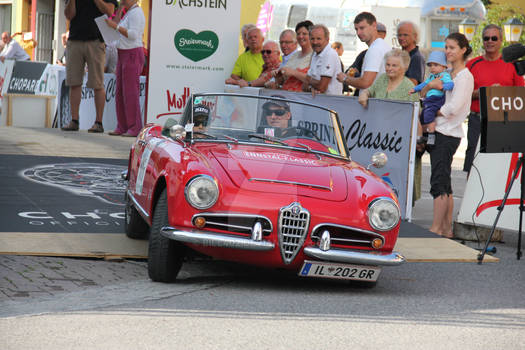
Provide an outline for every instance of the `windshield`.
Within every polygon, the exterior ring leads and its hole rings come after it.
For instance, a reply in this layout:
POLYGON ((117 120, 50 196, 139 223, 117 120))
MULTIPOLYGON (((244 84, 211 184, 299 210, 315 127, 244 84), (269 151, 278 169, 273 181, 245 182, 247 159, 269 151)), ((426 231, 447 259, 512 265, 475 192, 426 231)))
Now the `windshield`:
POLYGON ((348 154, 336 112, 309 104, 289 100, 278 97, 265 97, 245 95, 224 94, 193 95, 192 103, 188 103, 182 121, 193 142, 215 142, 219 141, 239 143, 250 143, 269 146, 289 147, 300 148, 310 152, 323 153, 347 158, 348 154))

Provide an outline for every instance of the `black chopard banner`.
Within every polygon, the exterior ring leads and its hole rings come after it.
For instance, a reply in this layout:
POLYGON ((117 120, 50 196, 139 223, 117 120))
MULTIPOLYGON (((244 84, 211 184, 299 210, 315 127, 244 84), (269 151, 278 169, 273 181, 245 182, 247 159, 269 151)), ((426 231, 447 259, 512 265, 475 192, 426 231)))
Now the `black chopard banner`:
POLYGON ((35 94, 35 91, 45 69, 48 63, 42 62, 20 61, 16 61, 13 70, 9 84, 7 93, 26 94, 35 94))

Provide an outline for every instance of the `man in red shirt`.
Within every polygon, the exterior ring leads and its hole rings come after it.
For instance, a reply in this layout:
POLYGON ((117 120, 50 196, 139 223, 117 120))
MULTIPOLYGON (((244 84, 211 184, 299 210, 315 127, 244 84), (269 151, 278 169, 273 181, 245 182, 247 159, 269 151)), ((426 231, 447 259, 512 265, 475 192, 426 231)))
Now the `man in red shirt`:
POLYGON ((502 44, 503 32, 502 28, 494 24, 490 24, 484 27, 482 34, 484 54, 468 61, 466 65, 474 77, 474 89, 472 97, 471 112, 468 119, 468 134, 467 132, 468 146, 466 151, 463 171, 469 173, 473 162, 480 133, 481 124, 480 121, 479 88, 491 86, 525 86, 523 77, 518 75, 513 64, 504 62, 501 55, 500 51, 502 44))

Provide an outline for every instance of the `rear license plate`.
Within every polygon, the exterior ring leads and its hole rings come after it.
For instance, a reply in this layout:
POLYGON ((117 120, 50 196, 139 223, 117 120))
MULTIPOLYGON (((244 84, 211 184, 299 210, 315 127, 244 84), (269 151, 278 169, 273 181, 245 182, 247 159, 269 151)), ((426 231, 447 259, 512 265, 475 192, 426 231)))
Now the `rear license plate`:
POLYGON ((375 282, 379 276, 382 268, 375 266, 365 266, 342 264, 311 261, 305 261, 298 275, 304 277, 311 277, 353 280, 375 282))

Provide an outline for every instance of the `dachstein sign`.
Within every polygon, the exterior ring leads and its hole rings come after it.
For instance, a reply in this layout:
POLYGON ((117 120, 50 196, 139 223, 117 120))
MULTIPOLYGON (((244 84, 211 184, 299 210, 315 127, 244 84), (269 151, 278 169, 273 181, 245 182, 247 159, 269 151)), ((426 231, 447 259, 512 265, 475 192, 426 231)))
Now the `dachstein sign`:
POLYGON ((169 117, 180 115, 191 93, 223 91, 225 79, 230 76, 238 53, 238 40, 240 21, 240 11, 241 1, 235 0, 163 0, 151 2, 151 10, 150 55, 147 99, 146 122, 161 124, 169 117))

